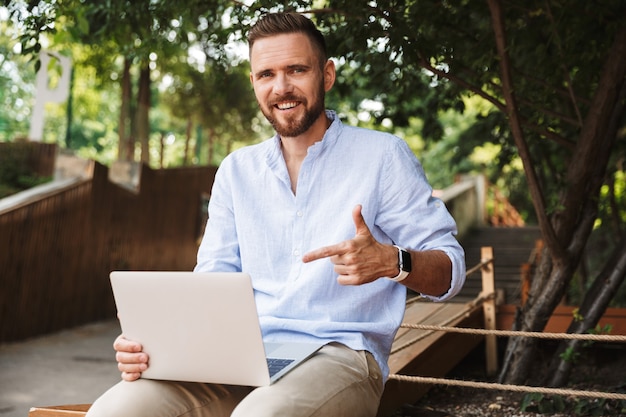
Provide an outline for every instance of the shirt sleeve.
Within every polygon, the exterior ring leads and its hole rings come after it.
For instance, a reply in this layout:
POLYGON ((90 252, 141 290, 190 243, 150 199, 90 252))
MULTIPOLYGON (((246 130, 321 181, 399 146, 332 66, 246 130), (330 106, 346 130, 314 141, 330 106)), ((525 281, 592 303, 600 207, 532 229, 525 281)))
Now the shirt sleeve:
POLYGON ((230 192, 231 186, 231 177, 228 172, 229 163, 227 158, 218 169, 212 189, 208 205, 208 218, 204 234, 197 255, 197 263, 193 271, 200 272, 240 272, 242 268, 235 222, 232 197, 230 192))
POLYGON ((434 301, 444 301, 456 295, 463 286, 465 279, 465 253, 456 238, 457 231, 456 224, 446 207, 443 201, 432 195, 432 188, 428 182, 424 171, 417 158, 403 140, 398 139, 387 157, 385 173, 381 178, 382 184, 381 189, 385 190, 380 203, 381 210, 377 216, 377 223, 386 235, 390 237, 394 244, 417 251, 440 250, 447 254, 452 264, 452 276, 451 287, 444 295, 437 297, 427 295, 423 296, 434 301))

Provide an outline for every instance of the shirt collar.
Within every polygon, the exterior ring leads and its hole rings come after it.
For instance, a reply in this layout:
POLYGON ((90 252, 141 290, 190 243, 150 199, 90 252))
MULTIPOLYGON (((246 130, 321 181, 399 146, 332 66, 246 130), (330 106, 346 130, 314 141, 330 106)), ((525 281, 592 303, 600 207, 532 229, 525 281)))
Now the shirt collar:
MULTIPOLYGON (((331 120, 331 124, 326 131, 321 141, 317 142, 309 147, 308 151, 308 155, 311 156, 317 155, 327 148, 331 146, 336 142, 343 127, 342 123, 334 110, 326 110, 325 112, 328 119, 331 120)), ((280 137, 276 133, 272 139, 274 145, 269 156, 270 160, 274 160, 275 156, 282 156, 280 137)))

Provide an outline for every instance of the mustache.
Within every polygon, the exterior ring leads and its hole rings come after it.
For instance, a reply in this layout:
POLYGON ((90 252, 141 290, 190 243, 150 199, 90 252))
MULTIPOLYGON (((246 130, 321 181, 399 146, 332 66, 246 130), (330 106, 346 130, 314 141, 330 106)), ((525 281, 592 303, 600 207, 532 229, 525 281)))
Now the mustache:
POLYGON ((287 94, 276 98, 269 103, 272 107, 282 102, 291 101, 306 102, 306 99, 302 97, 292 94, 287 94))

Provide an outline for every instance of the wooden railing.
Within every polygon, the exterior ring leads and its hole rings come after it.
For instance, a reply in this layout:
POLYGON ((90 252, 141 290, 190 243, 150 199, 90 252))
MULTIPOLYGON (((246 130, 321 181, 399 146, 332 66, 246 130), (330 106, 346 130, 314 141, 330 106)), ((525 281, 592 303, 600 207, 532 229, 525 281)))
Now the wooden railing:
POLYGON ((26 196, 13 196, 10 204, 0 202, 0 310, 0 342, 19 340, 90 322, 116 317, 108 276, 110 271, 115 269, 154 270, 190 270, 195 264, 198 238, 202 233, 204 217, 203 208, 215 175, 215 167, 182 168, 154 171, 146 167, 141 167, 141 184, 136 193, 109 181, 107 167, 94 163, 91 178, 58 180, 29 191, 26 196))
POLYGON ((444 202, 457 223, 458 233, 458 237, 461 238, 474 226, 485 224, 485 181, 483 176, 468 176, 461 179, 452 185, 443 190, 433 193, 444 202))

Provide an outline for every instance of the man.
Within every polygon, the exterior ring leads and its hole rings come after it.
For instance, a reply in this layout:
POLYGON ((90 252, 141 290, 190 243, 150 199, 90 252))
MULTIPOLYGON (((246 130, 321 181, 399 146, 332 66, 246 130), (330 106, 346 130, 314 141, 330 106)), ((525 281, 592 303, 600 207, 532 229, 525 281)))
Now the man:
POLYGON ((277 132, 273 139, 236 151, 224 160, 216 176, 209 205, 209 219, 199 251, 196 271, 246 271, 252 278, 264 341, 322 341, 326 344, 317 354, 269 387, 255 388, 139 379, 150 363, 140 344, 120 336, 114 344, 123 380, 94 403, 89 416, 353 416, 375 416, 388 372, 387 361, 393 339, 404 314, 406 286, 437 301, 451 298, 464 283, 464 253, 454 237, 455 224, 441 201, 433 198, 421 166, 404 142, 395 136, 342 125, 335 113, 324 109, 324 97, 335 81, 335 64, 327 58, 323 37, 309 19, 297 14, 266 14, 249 32, 251 81, 260 108, 277 132))

